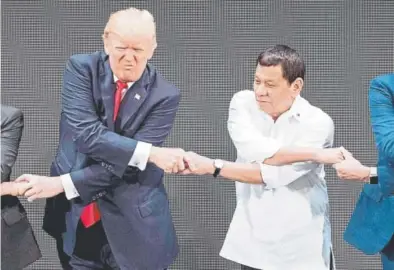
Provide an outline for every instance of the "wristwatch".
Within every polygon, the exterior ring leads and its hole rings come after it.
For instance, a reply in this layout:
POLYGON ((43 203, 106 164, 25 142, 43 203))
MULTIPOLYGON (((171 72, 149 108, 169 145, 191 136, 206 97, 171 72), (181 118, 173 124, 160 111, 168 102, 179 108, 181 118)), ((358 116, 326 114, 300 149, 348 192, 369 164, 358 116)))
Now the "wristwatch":
POLYGON ((376 167, 371 167, 370 170, 369 184, 378 184, 378 180, 377 169, 376 167))
POLYGON ((215 168, 214 174, 212 175, 216 178, 219 175, 222 168, 223 168, 224 164, 223 160, 217 159, 215 159, 214 162, 214 164, 213 164, 215 168))

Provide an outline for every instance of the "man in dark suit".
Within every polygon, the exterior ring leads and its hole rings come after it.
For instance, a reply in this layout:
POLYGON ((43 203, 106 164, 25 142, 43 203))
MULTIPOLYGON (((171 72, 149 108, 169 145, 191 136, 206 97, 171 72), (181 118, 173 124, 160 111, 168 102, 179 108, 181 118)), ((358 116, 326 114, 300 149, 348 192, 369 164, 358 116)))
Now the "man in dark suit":
POLYGON ((32 263, 40 258, 41 254, 29 222, 27 218, 25 210, 16 196, 22 195, 27 188, 26 183, 19 183, 9 182, 12 168, 15 162, 17 156, 23 129, 23 115, 20 110, 9 106, 1 105, 1 269, 21 269, 32 263))
POLYGON ((370 84, 369 99, 370 118, 378 152, 378 164, 377 168, 368 168, 353 158, 346 158, 345 161, 334 166, 340 178, 346 180, 364 180, 365 184, 351 218, 344 234, 344 240, 365 253, 370 255, 380 253, 383 267, 384 270, 390 270, 394 269, 394 104, 393 100, 394 92, 394 73, 379 76, 373 79, 370 84))
MULTIPOLYGON (((68 62, 64 76, 60 128, 60 140, 57 153, 51 168, 51 177, 32 175, 23 175, 17 180, 29 182, 29 190, 24 194, 30 201, 40 198, 56 197, 47 200, 44 228, 50 235, 62 240, 65 253, 70 257, 71 269, 100 269, 159 270, 167 268, 174 260, 178 252, 178 247, 167 196, 162 180, 164 171, 175 173, 184 169, 183 150, 160 147, 171 130, 180 100, 180 91, 163 78, 153 66, 147 63, 152 56, 156 47, 154 19, 148 11, 131 8, 113 13, 106 26, 103 36, 105 51, 86 55, 73 55, 68 62)), ((68 267, 66 257, 62 262, 64 269, 68 267)))

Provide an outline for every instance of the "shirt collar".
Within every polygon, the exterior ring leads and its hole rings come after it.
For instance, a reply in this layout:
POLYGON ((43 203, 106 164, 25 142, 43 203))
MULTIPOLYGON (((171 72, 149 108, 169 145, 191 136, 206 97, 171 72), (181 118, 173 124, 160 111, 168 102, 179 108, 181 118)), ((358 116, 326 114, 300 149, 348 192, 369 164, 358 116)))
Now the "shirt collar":
POLYGON ((303 109, 304 101, 303 99, 299 94, 295 99, 291 107, 288 112, 288 116, 291 117, 292 117, 300 121, 302 121, 301 120, 303 116, 303 109))
MULTIPOLYGON (((128 88, 126 89, 128 89, 135 83, 133 82, 128 82, 127 84, 128 88)), ((115 84, 118 80, 119 79, 115 76, 117 75, 113 75, 114 80, 115 84)))

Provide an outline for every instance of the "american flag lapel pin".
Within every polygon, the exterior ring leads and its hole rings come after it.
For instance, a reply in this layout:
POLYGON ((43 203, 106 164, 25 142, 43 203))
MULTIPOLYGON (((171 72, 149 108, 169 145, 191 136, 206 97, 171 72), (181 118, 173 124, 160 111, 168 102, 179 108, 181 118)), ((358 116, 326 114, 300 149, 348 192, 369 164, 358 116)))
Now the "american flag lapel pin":
POLYGON ((133 97, 137 100, 140 100, 140 95, 139 94, 135 94, 135 97, 133 97))

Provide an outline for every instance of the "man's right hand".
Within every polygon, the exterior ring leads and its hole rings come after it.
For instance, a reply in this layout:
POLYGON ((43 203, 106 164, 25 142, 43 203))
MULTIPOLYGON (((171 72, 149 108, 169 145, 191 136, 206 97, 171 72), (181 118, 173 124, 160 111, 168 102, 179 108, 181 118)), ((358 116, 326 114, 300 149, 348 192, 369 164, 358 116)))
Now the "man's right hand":
POLYGON ((326 164, 330 165, 342 162, 345 158, 344 154, 345 150, 347 154, 350 154, 347 150, 342 147, 338 147, 340 148, 327 148, 318 150, 315 156, 315 157, 314 161, 321 164, 326 164))
POLYGON ((148 161, 153 163, 157 166, 162 169, 167 173, 176 173, 181 172, 185 169, 185 165, 184 160, 185 152, 183 149, 177 148, 152 147, 148 161))

